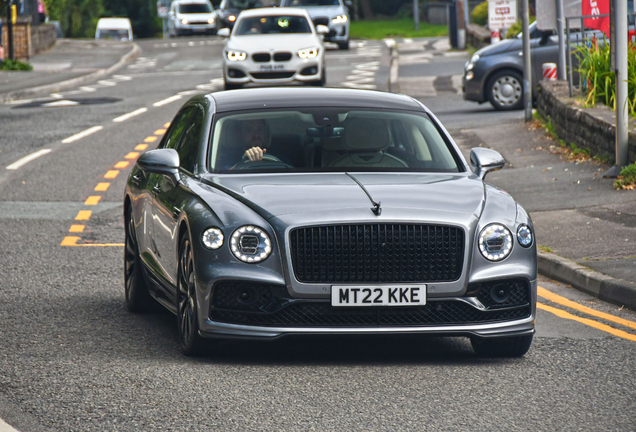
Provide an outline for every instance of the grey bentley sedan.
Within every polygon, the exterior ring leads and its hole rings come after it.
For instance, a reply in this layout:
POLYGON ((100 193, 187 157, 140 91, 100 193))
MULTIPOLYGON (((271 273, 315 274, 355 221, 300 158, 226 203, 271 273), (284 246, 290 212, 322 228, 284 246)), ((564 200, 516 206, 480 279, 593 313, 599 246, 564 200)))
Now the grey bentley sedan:
POLYGON ((140 156, 128 179, 123 202, 126 227, 125 270, 125 296, 128 309, 134 312, 148 310, 156 301, 176 315, 181 346, 186 356, 200 353, 215 338, 273 339, 290 335, 423 335, 468 336, 476 353, 485 356, 523 356, 533 339, 536 310, 537 261, 533 227, 528 213, 505 192, 484 182, 487 173, 505 166, 501 154, 485 148, 472 149, 469 164, 442 125, 426 107, 408 96, 369 91, 319 88, 264 88, 228 91, 193 97, 178 112, 158 147, 140 156))

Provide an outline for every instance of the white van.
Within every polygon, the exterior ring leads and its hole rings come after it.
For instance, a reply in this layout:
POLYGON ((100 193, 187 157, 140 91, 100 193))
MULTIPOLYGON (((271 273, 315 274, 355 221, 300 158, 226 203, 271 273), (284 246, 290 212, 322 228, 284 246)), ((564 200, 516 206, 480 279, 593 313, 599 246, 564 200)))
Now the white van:
POLYGON ((123 41, 129 41, 133 40, 133 34, 131 22, 128 18, 101 18, 98 20, 95 39, 109 39, 123 41))

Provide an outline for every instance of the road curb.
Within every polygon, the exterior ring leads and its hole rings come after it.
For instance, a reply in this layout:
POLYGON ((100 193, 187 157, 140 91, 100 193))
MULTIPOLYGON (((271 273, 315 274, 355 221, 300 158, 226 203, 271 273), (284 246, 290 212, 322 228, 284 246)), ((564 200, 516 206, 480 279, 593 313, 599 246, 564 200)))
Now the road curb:
POLYGON ((568 284, 579 290, 606 301, 635 310, 636 310, 636 283, 614 278, 601 273, 582 265, 552 253, 538 251, 538 263, 539 273, 545 276, 568 284))
POLYGON ((75 87, 103 77, 115 72, 137 57, 140 52, 140 47, 135 43, 133 43, 133 48, 126 54, 122 56, 118 62, 108 68, 99 70, 83 76, 64 81, 31 88, 18 90, 3 94, 0 94, 0 103, 5 103, 14 100, 23 99, 40 95, 46 93, 54 93, 71 87, 75 87))

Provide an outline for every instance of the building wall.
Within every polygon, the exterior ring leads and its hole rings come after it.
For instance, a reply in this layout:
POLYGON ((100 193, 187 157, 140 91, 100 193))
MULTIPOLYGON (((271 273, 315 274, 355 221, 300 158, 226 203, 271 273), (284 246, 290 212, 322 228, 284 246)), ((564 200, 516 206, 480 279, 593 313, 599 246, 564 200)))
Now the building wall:
MULTIPOLYGON (((19 59, 26 60, 37 54, 50 48, 55 45, 56 37, 55 26, 52 24, 45 24, 32 27, 30 17, 26 18, 18 18, 17 23, 13 26, 14 56, 19 59)), ((8 26, 5 22, 2 28, 2 44, 5 50, 5 55, 8 59, 9 53, 9 49, 8 26)))

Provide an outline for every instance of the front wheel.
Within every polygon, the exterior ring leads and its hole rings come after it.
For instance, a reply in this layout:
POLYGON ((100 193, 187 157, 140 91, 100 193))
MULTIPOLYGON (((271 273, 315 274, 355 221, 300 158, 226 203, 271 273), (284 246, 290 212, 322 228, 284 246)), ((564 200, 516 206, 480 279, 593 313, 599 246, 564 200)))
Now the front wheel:
POLYGON ((134 222, 132 211, 129 209, 126 213, 125 248, 124 256, 125 280, 125 300, 127 309, 132 312, 145 312, 150 310, 153 301, 148 290, 143 272, 134 222))
POLYGON ((490 102, 496 110, 519 110, 523 108, 524 99, 523 94, 523 77, 516 71, 506 70, 495 73, 488 81, 486 91, 490 102))
POLYGON ((204 345, 204 339, 199 335, 198 314, 198 304, 196 296, 194 259, 192 247, 188 233, 182 236, 180 243, 179 254, 177 289, 177 319, 179 339, 183 354, 190 356, 196 356, 202 353, 204 345))
POLYGON ((482 357, 521 357, 527 353, 532 343, 533 335, 526 335, 522 336, 489 338, 481 338, 475 337, 471 338, 471 344, 476 354, 482 357))

